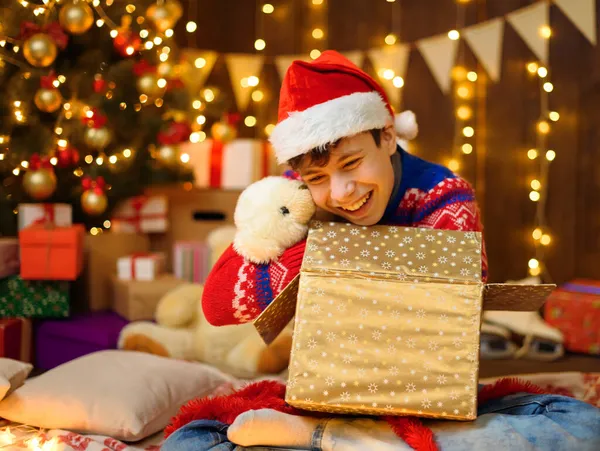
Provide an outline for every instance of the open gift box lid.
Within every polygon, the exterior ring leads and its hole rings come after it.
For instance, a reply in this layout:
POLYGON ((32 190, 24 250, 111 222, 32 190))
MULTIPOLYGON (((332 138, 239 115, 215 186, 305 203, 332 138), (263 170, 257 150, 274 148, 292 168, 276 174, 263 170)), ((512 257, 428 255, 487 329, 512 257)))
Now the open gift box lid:
POLYGON ((481 246, 482 238, 480 232, 465 232, 386 226, 365 227, 339 223, 322 223, 317 221, 311 224, 301 271, 290 283, 254 321, 254 325, 265 343, 270 344, 290 322, 295 314, 298 294, 302 275, 331 277, 372 278, 375 284, 378 279, 397 282, 398 290, 409 289, 410 282, 477 285, 481 286, 482 310, 511 311, 537 311, 557 285, 550 284, 527 285, 519 284, 486 284, 481 281, 481 246))

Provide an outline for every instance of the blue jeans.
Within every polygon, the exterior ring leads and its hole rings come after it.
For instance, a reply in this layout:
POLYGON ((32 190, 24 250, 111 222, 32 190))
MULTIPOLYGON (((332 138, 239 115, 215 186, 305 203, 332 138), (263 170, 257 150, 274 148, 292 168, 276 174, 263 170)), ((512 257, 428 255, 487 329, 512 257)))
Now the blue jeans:
MULTIPOLYGON (((600 409, 583 402, 568 397, 553 395, 516 394, 489 401, 478 409, 478 418, 472 422, 436 421, 423 421, 433 430, 437 444, 442 451, 458 451, 488 449, 496 451, 506 450, 525 451, 600 451, 600 409)), ((338 417, 334 420, 324 420, 314 433, 311 446, 305 450, 324 451, 368 450, 375 451, 410 450, 408 446, 394 435, 384 422, 368 419, 352 420, 338 417)), ((227 425, 209 420, 197 420, 179 429, 166 440, 161 449, 165 451, 272 451, 289 449, 262 446, 241 447, 227 440, 227 425)))

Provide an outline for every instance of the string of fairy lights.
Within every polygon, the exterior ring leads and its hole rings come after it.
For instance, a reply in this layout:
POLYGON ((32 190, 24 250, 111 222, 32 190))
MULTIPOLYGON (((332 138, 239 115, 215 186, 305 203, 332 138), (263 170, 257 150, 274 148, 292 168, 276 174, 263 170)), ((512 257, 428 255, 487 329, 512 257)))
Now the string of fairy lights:
MULTIPOLYGON (((472 139, 475 134, 475 130, 471 121, 473 114, 472 102, 474 97, 475 83, 478 79, 478 75, 476 71, 469 71, 465 66, 465 52, 459 52, 459 55, 452 70, 452 77, 455 83, 455 88, 453 97, 455 113, 455 129, 451 153, 451 157, 447 164, 448 168, 453 171, 459 171, 461 167, 461 155, 470 155, 474 150, 472 139)), ((466 11, 466 5, 471 0, 457 0, 457 23, 456 28, 448 31, 448 39, 455 41, 461 40, 460 30, 465 27, 466 11)))
MULTIPOLYGON (((530 62, 527 66, 527 70, 532 76, 537 78, 540 92, 540 115, 535 125, 536 146, 527 151, 527 156, 533 165, 533 172, 538 174, 529 181, 529 199, 536 204, 534 228, 531 234, 534 241, 535 256, 528 261, 529 273, 533 276, 543 275, 546 279, 551 280, 544 258, 546 248, 551 244, 552 240, 546 217, 546 207, 548 196, 548 187, 550 164, 556 159, 556 153, 548 144, 548 137, 552 128, 551 124, 560 120, 560 114, 550 108, 550 94, 555 90, 550 78, 550 71, 548 67, 538 62, 530 62)), ((539 30, 542 37, 549 40, 552 35, 552 29, 546 24, 539 30)))

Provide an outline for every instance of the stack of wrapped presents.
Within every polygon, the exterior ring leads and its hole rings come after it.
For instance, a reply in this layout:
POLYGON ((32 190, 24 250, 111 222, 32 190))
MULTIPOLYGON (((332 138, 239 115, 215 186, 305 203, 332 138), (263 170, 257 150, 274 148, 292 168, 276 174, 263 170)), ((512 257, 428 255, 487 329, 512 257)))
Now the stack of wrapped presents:
POLYGON ((88 353, 116 347, 120 330, 131 321, 154 319, 156 305, 165 294, 184 283, 203 283, 221 249, 211 249, 207 239, 209 229, 224 226, 234 207, 237 193, 227 193, 228 213, 219 221, 195 225, 190 205, 179 205, 177 211, 170 212, 170 199, 166 194, 150 194, 129 199, 117 207, 112 216, 110 229, 88 231, 80 224, 72 224, 72 205, 31 203, 18 205, 19 237, 0 238, 0 356, 31 362, 39 370, 47 370, 88 353), (184 224, 172 224, 173 216, 185 218, 184 224), (184 228, 188 231, 182 235, 172 232, 184 228), (189 210, 184 215, 181 208, 189 210))

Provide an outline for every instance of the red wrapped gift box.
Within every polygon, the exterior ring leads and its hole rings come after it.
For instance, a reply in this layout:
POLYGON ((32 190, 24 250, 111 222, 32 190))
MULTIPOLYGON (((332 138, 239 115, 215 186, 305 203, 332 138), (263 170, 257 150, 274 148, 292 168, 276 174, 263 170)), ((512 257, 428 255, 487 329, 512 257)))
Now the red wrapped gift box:
POLYGON ((565 348, 571 351, 600 355, 600 282, 588 280, 575 280, 570 283, 565 284, 550 295, 545 305, 544 316, 547 323, 561 331, 565 338, 565 348))
POLYGON ((27 227, 19 232, 21 267, 21 277, 26 280, 76 280, 81 273, 83 265, 83 243, 85 231, 81 224, 76 224, 70 227, 56 227, 38 224, 27 227))

